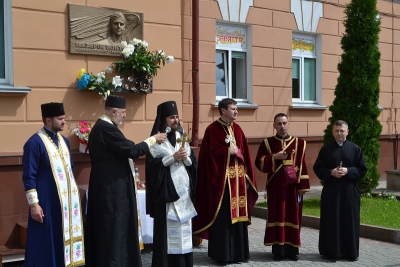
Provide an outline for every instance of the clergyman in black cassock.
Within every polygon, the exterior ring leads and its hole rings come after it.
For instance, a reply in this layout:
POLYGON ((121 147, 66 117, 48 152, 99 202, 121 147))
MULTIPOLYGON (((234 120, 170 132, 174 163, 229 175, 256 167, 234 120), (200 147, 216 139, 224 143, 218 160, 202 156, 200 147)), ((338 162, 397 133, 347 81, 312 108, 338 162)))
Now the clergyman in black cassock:
POLYGON ((320 151, 313 168, 318 178, 324 182, 321 198, 321 208, 319 242, 319 252, 324 257, 334 261, 340 257, 344 257, 352 261, 357 260, 359 255, 359 236, 360 214, 360 193, 357 181, 364 177, 367 171, 362 151, 360 147, 346 139, 348 132, 348 126, 346 122, 339 120, 334 123, 333 128, 333 134, 336 140, 323 146, 320 151))
POLYGON ((137 144, 127 139, 118 128, 126 114, 126 99, 118 96, 108 96, 105 105, 105 114, 98 119, 90 133, 88 146, 91 160, 91 169, 89 185, 87 220, 85 232, 85 239, 86 267, 111 267, 133 266, 142 267, 138 235, 138 227, 137 208, 133 177, 129 162, 129 158, 135 159, 147 152, 152 145, 163 142, 166 138, 166 134, 157 134, 137 144))
POLYGON ((180 127, 178 112, 175 101, 168 101, 161 104, 157 107, 157 116, 151 133, 152 135, 158 132, 165 132, 168 126, 171 130, 167 136, 168 140, 161 145, 152 147, 146 155, 146 211, 154 220, 153 252, 152 259, 152 267, 193 267, 192 238, 192 223, 191 218, 197 215, 193 203, 195 195, 197 161, 192 150, 187 142, 183 145, 182 139, 186 139, 181 126, 180 127))

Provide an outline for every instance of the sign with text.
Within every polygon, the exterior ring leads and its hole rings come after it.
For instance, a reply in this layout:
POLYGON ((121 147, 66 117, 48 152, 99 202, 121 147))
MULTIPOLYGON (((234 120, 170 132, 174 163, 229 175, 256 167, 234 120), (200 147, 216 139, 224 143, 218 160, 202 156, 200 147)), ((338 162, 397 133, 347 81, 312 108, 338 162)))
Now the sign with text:
POLYGON ((316 39, 314 36, 310 36, 298 35, 293 34, 292 37, 292 55, 311 56, 313 57, 316 56, 315 51, 315 47, 316 39))
POLYGON ((231 48, 235 49, 239 48, 242 49, 246 49, 246 28, 237 27, 233 26, 220 25, 216 25, 216 46, 222 48, 231 48))

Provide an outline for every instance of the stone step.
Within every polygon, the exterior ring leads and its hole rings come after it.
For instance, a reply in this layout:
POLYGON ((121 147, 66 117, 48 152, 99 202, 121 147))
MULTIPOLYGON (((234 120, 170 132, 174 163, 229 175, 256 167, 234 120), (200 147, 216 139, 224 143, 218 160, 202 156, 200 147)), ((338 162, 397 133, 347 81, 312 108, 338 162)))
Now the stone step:
POLYGON ((16 224, 16 225, 19 229, 19 244, 15 245, 12 245, 0 246, 0 267, 3 267, 3 263, 6 263, 18 261, 22 261, 24 260, 25 252, 26 241, 27 231, 27 227, 28 223, 26 222, 21 222, 16 224))

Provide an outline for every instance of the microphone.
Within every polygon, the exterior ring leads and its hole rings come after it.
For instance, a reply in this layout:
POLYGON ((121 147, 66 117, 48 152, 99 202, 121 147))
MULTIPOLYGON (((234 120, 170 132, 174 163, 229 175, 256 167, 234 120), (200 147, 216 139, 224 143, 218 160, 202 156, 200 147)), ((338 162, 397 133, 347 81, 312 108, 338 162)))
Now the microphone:
POLYGON ((165 132, 167 135, 171 130, 171 128, 170 127, 166 127, 165 132))

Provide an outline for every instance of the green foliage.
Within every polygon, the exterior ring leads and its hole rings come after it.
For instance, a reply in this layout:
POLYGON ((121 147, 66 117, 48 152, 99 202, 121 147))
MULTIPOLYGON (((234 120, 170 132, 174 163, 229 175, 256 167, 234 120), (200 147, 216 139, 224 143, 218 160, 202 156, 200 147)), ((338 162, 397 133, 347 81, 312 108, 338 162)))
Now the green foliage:
POLYGON ((152 52, 147 50, 146 47, 138 45, 134 48, 134 53, 128 57, 123 60, 115 62, 111 65, 115 66, 116 70, 124 76, 129 77, 134 71, 136 76, 141 77, 145 75, 157 76, 157 71, 160 67, 161 63, 164 67, 165 63, 165 57, 161 52, 155 51, 152 52))
POLYGON ((344 21, 344 25, 346 30, 341 41, 342 52, 341 61, 338 65, 339 76, 335 90, 335 99, 330 107, 331 115, 329 119, 330 125, 326 128, 324 138, 324 144, 334 140, 332 132, 332 124, 337 120, 343 120, 347 122, 349 126, 349 134, 346 138, 355 143, 361 147, 363 151, 368 171, 365 177, 359 181, 360 190, 364 193, 369 192, 378 185, 379 175, 377 168, 379 157, 379 151, 380 145, 378 141, 382 130, 382 126, 378 119, 380 112, 378 106, 380 89, 379 85, 380 67, 380 54, 378 46, 380 27, 380 21, 378 18, 378 11, 376 7, 377 0, 352 0, 347 6, 345 10, 346 17, 344 21))
MULTIPOLYGON (((361 197, 360 218, 360 222, 364 224, 373 225, 383 227, 396 229, 400 229, 400 201, 395 201, 397 200, 392 198, 374 197, 361 197)), ((317 198, 304 199, 303 204, 303 214, 313 216, 320 217, 320 197, 315 197, 317 198)))
POLYGON ((100 82, 96 82, 98 81, 98 77, 92 74, 88 74, 90 75, 90 79, 89 81, 90 87, 89 85, 88 90, 97 92, 98 93, 102 95, 108 94, 109 96, 110 94, 110 88, 113 88, 112 83, 107 80, 104 79, 100 82))

